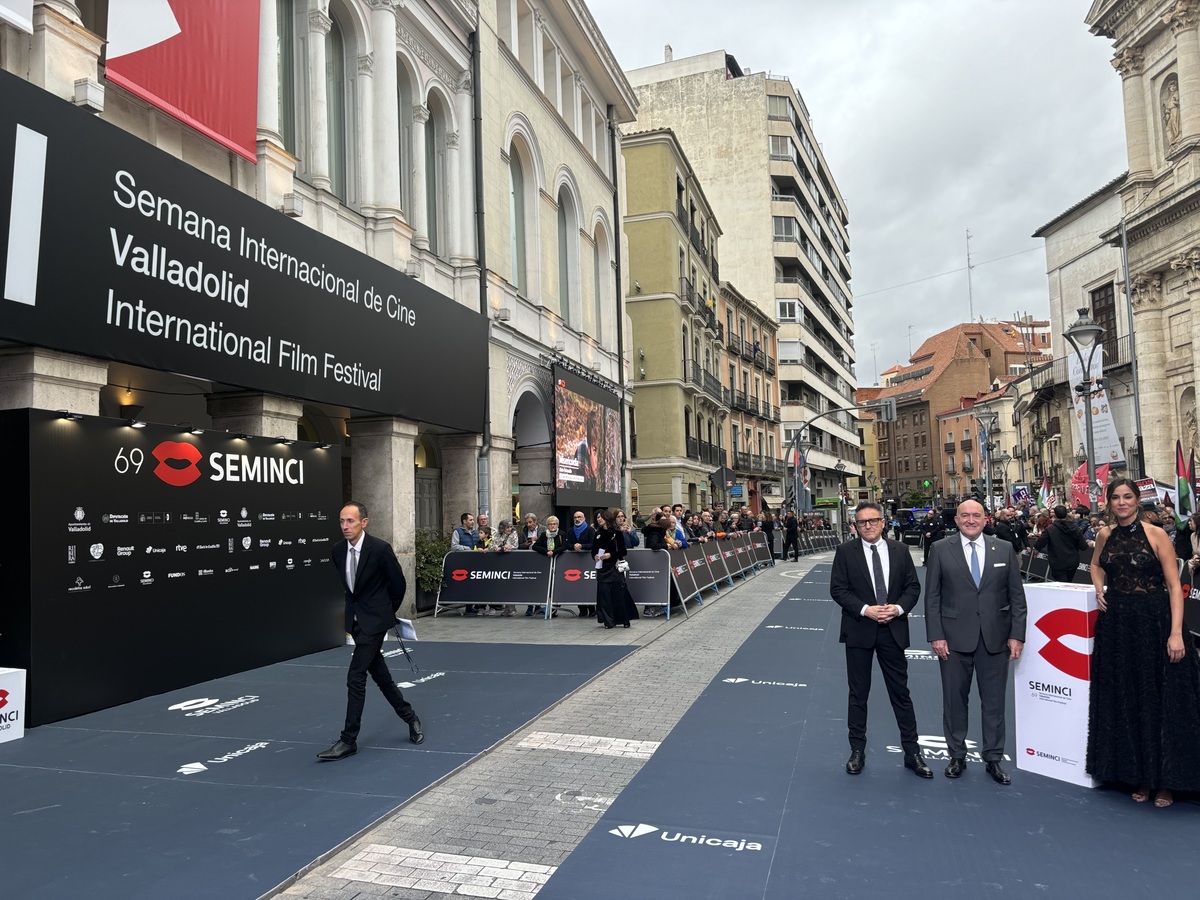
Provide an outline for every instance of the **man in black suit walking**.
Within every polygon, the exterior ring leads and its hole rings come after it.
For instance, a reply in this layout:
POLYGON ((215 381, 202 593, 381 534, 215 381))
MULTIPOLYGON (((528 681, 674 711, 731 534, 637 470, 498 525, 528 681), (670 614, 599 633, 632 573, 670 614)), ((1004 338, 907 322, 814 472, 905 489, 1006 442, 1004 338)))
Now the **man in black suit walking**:
POLYGON ((357 742, 365 700, 365 686, 368 672, 401 719, 409 725, 409 736, 412 743, 421 744, 424 739, 422 726, 411 705, 407 703, 391 676, 381 651, 386 632, 396 624, 396 613, 406 593, 405 577, 391 546, 386 542, 368 535, 365 530, 368 523, 367 511, 363 503, 351 502, 340 511, 339 522, 345 541, 334 546, 330 557, 343 582, 345 590, 345 631, 352 636, 355 645, 347 677, 347 708, 344 728, 339 738, 331 748, 318 754, 320 760, 327 761, 343 759, 357 752, 357 742))
POLYGON ((969 698, 973 676, 977 676, 981 710, 982 756, 988 773, 998 784, 1009 785, 1012 779, 1002 766, 1005 742, 1005 704, 1009 662, 1020 658, 1025 638, 1027 609, 1019 565, 1012 543, 982 535, 987 515, 979 502, 968 499, 958 506, 956 521, 960 534, 933 544, 926 577, 925 607, 927 636, 940 662, 943 691, 943 726, 950 757, 945 776, 958 779, 965 770, 969 698))
POLYGON ((907 684, 907 662, 904 651, 909 647, 908 614, 918 601, 921 588, 908 547, 883 537, 885 521, 881 505, 864 500, 853 510, 857 537, 836 547, 831 576, 831 598, 842 607, 840 642, 845 644, 847 676, 849 690, 848 725, 851 752, 845 770, 854 776, 862 772, 865 762, 867 711, 872 675, 872 657, 877 657, 900 732, 905 767, 926 779, 933 775, 921 755, 915 714, 907 684))

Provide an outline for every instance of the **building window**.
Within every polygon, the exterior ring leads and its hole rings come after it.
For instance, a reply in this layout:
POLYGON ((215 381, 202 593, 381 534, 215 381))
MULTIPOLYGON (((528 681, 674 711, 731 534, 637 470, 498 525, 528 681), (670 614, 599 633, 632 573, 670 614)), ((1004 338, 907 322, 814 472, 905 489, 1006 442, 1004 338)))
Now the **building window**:
POLYGON ((347 104, 346 46, 342 30, 335 16, 331 16, 332 24, 326 39, 326 79, 327 125, 330 189, 338 198, 346 199, 348 177, 347 128, 347 104))
POLYGON ((1102 340, 1106 363, 1115 362, 1117 356, 1116 347, 1117 335, 1114 287, 1111 282, 1096 290, 1090 292, 1089 297, 1093 320, 1105 329, 1102 340))
POLYGON ((572 302, 577 295, 578 275, 578 217, 573 201, 564 186, 558 192, 558 209, 559 311, 564 321, 570 325, 572 302))
POLYGON ((295 13, 293 0, 276 0, 277 5, 278 87, 278 106, 280 133, 285 149, 294 154, 297 152, 296 135, 296 82, 297 74, 295 62, 295 13))
POLYGON ((798 322, 797 301, 781 299, 777 301, 777 315, 779 322, 798 322))
POLYGON ((525 180, 522 166, 515 148, 510 146, 509 155, 510 203, 510 229, 511 281, 513 287, 519 292, 525 292, 527 287, 525 191, 525 180))

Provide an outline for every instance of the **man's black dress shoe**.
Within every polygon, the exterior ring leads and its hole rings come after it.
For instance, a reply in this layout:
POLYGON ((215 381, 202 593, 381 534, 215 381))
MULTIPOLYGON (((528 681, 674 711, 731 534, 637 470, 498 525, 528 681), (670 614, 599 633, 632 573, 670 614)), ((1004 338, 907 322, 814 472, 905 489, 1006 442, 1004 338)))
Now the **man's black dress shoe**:
POLYGON ((966 767, 964 758, 952 758, 944 771, 947 778, 959 778, 964 772, 966 767))
POLYGON ((421 744, 425 740, 424 735, 420 720, 415 717, 409 724, 410 741, 415 744, 421 744))
POLYGON ((995 782, 1002 785, 1007 785, 1011 784, 1011 776, 1003 769, 998 761, 987 761, 985 767, 987 774, 990 775, 995 782))
POLYGON ((347 743, 339 739, 331 748, 318 754, 318 759, 324 761, 334 761, 343 759, 356 753, 358 747, 353 743, 347 743))
POLYGON ((852 750, 845 767, 848 774, 855 775, 860 774, 863 770, 865 763, 865 756, 863 750, 852 750))
POLYGON ((933 773, 919 753, 905 757, 904 766, 912 771, 920 777, 929 779, 933 778, 933 773))

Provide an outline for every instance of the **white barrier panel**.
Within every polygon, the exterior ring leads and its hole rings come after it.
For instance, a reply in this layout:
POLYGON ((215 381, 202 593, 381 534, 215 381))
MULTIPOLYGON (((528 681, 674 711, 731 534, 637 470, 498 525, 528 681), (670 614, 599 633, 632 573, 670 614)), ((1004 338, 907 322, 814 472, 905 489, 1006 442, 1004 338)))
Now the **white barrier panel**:
POLYGON ((0 668, 0 743, 22 738, 24 734, 26 675, 25 669, 0 668))
POLYGON ((1018 768, 1081 786, 1095 787, 1098 783, 1085 773, 1092 642, 1098 610, 1094 588, 1089 585, 1051 583, 1025 586, 1028 611, 1025 648, 1015 670, 1016 756, 1018 768))

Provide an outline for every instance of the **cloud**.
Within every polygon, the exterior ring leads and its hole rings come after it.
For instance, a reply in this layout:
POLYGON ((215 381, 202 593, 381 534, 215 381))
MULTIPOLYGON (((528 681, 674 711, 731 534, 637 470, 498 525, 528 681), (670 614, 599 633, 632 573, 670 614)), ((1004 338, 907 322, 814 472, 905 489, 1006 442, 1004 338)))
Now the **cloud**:
POLYGON ((728 4, 709 0, 642 2, 606 0, 592 9, 619 62, 629 69, 661 62, 664 44, 671 43, 675 59, 723 48, 750 69, 788 76, 804 98, 823 152, 849 209, 859 380, 872 384, 876 357, 881 369, 908 358, 910 325, 913 349, 927 336, 974 316, 1048 315, 1048 298, 1043 241, 1030 238, 1032 232, 1121 173, 1126 167, 1120 81, 1109 63, 1111 42, 1091 35, 1083 22, 1087 4, 1027 0, 966 4, 956 0, 807 0, 803 3, 750 0, 743 15, 730 16, 728 4), (905 287, 893 286, 966 267, 966 230, 971 230, 971 301, 965 270, 905 287))

